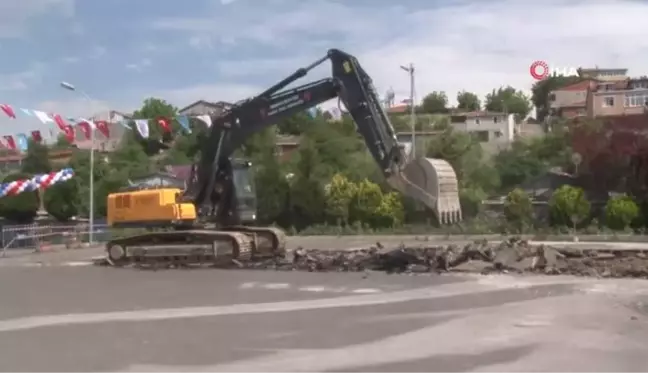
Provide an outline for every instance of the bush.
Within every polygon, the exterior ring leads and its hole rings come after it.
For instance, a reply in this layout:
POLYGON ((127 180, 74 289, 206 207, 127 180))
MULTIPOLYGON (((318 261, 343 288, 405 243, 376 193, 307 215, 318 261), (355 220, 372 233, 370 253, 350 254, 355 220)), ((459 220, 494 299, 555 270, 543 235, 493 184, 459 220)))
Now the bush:
POLYGON ((527 193, 520 189, 515 189, 507 195, 504 207, 504 214, 507 220, 512 226, 516 228, 519 233, 522 233, 531 221, 533 214, 533 209, 532 202, 527 193))
POLYGON ((581 222, 589 216, 591 206, 585 195, 583 189, 567 185, 563 185, 554 192, 549 202, 550 212, 552 221, 555 225, 570 226, 575 229, 576 225, 581 222))
POLYGON ((625 230, 639 215, 639 208, 632 198, 625 195, 619 196, 609 199, 605 207, 606 224, 609 228, 620 231, 621 230, 625 230))

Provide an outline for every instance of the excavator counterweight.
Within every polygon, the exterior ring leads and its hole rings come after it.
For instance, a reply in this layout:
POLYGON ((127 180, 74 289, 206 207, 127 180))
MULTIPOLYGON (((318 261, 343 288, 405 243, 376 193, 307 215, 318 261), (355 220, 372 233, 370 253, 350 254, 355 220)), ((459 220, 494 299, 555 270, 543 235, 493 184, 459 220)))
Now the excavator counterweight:
POLYGON ((130 226, 153 222, 157 228, 174 228, 170 230, 145 233, 110 241, 107 245, 109 262, 116 266, 131 263, 218 263, 284 254, 286 237, 283 231, 275 228, 252 226, 256 219, 256 197, 248 174, 249 164, 234 161, 231 156, 253 134, 276 123, 280 120, 335 98, 339 99, 356 124, 357 131, 363 138, 370 153, 382 171, 389 185, 401 193, 422 203, 433 211, 441 224, 451 224, 461 221, 461 211, 456 174, 448 161, 422 157, 411 159, 397 139, 392 125, 380 102, 372 81, 355 57, 337 49, 330 49, 326 55, 308 66, 297 70, 291 75, 254 97, 238 102, 221 115, 212 118, 212 124, 201 147, 200 160, 193 166, 186 190, 158 190, 157 194, 134 193, 109 196, 108 219, 113 226, 130 226), (327 60, 331 61, 332 77, 287 89, 290 84, 327 60), (145 201, 150 204, 147 210, 141 210, 145 201))

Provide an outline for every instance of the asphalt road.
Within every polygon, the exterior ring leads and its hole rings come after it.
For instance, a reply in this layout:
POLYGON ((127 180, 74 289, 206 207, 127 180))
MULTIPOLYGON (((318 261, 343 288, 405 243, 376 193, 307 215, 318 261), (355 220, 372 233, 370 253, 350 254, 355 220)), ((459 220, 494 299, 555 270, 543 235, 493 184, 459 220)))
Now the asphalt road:
MULTIPOLYGON (((102 253, 99 248, 33 255, 14 255, 0 260, 0 371, 645 371, 648 361, 644 346, 648 336, 648 282, 637 280, 601 280, 565 277, 424 275, 390 275, 379 273, 316 273, 210 269, 153 271, 65 265, 102 253)), ((359 247, 376 242, 376 237, 308 237, 290 240, 289 250, 298 246, 335 249, 359 247)), ((385 245, 399 244, 403 237, 377 239, 385 245)))
POLYGON ((557 277, 410 276, 350 273, 300 273, 211 270, 144 271, 86 267, 48 267, 38 268, 0 267, 0 371, 441 371, 611 371, 644 371, 648 363, 644 345, 648 337, 648 312, 642 304, 648 304, 648 286, 641 281, 619 280, 602 281, 557 277))

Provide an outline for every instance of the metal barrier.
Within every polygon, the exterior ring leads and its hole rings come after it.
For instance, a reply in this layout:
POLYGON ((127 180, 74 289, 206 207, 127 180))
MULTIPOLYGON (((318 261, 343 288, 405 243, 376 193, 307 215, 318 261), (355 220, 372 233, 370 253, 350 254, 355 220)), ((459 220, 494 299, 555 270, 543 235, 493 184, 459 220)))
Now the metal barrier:
MULTIPOLYGON (((32 249, 39 251, 53 245, 67 245, 75 244, 79 246, 88 241, 89 232, 89 228, 88 224, 56 224, 48 225, 31 224, 27 225, 10 225, 0 226, 0 243, 2 248, 3 256, 7 250, 22 249, 32 249)), ((111 233, 107 229, 106 224, 93 224, 93 241, 98 242, 104 242, 110 239, 111 233)))

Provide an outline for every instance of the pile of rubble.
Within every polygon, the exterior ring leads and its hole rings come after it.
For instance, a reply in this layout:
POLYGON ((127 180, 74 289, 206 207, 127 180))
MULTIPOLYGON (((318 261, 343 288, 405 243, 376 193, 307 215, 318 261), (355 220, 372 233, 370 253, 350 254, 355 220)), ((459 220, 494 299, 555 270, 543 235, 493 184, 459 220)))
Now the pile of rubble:
POLYGON ((292 259, 269 260, 245 263, 238 263, 239 267, 254 269, 262 269, 316 271, 384 271, 390 273, 409 273, 474 272, 486 274, 496 272, 521 273, 529 272, 553 275, 562 274, 602 277, 625 277, 648 278, 648 256, 642 252, 626 251, 607 252, 575 248, 560 248, 543 245, 531 245, 527 242, 516 238, 511 238, 496 245, 483 241, 477 241, 462 247, 454 245, 442 246, 430 246, 385 248, 379 243, 367 249, 347 251, 313 250, 299 248, 292 253, 292 259))

